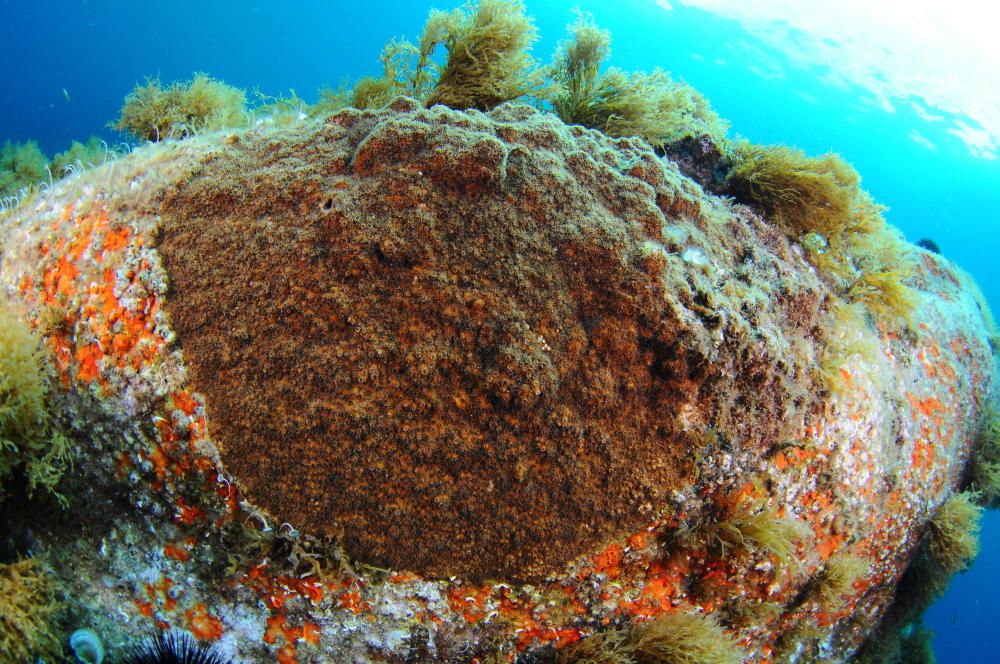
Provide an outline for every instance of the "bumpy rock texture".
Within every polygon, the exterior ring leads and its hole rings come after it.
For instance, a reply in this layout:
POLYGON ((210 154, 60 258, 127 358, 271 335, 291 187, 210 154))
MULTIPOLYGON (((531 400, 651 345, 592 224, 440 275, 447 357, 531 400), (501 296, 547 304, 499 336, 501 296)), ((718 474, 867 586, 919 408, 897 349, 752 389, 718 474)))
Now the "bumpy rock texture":
MULTIPOLYGON (((668 237, 672 223, 700 214, 699 202, 648 152, 627 141, 615 144, 585 131, 563 131, 554 119, 515 106, 490 118, 448 112, 343 114, 317 132, 276 143, 234 144, 165 208, 161 250, 173 289, 166 305, 183 346, 194 389, 206 395, 211 431, 226 465, 252 500, 296 528, 343 536, 349 553, 371 563, 436 575, 540 580, 602 541, 639 529, 670 491, 691 483, 692 423, 678 418, 691 410, 758 448, 773 440, 789 409, 800 413, 810 381, 802 362, 773 345, 754 350, 740 334, 729 334, 739 314, 718 305, 711 289, 684 274, 715 272, 708 255, 734 273, 724 279, 753 283, 763 271, 790 272, 787 246, 754 246, 745 227, 719 219, 702 250, 693 239, 668 237), (741 424, 729 416, 732 408, 755 410, 760 416, 741 424), (705 264, 685 263, 681 253, 703 250, 705 264)), ((822 296, 814 280, 787 289, 757 333, 767 338, 792 337, 817 327, 822 296)))
POLYGON ((2 218, 0 286, 51 351, 58 386, 57 419, 74 441, 76 463, 59 488, 71 499, 65 518, 8 500, 4 517, 14 540, 50 554, 55 571, 79 602, 74 617, 105 635, 112 653, 153 626, 182 628, 246 661, 459 661, 559 649, 611 623, 648 620, 672 611, 712 615, 756 662, 783 653, 847 653, 859 645, 881 615, 932 511, 961 481, 976 426, 993 385, 993 361, 979 304, 954 268, 940 256, 917 252, 916 310, 909 325, 874 319, 831 293, 786 234, 748 210, 711 196, 639 141, 613 140, 518 104, 483 113, 420 108, 402 98, 383 111, 346 111, 323 121, 210 135, 149 147, 64 181, 2 218))

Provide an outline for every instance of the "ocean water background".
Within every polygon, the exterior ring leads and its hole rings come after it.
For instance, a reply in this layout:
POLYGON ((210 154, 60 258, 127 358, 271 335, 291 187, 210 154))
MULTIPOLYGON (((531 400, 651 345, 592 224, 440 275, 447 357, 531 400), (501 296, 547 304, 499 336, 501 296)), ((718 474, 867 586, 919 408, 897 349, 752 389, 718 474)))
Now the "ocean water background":
MULTIPOLYGON (((816 154, 833 150, 845 156, 862 174, 864 188, 889 208, 886 217, 912 241, 930 236, 945 254, 974 275, 995 311, 1000 315, 1000 276, 996 275, 1000 245, 1000 86, 1000 47, 990 45, 1000 17, 973 0, 886 2, 803 0, 618 0, 614 2, 525 0, 541 34, 533 54, 549 61, 579 6, 613 34, 611 64, 629 70, 660 67, 696 86, 731 124, 731 133, 759 143, 786 143, 816 154)), ((186 80, 199 71, 240 87, 282 96, 294 89, 305 101, 316 101, 318 89, 380 73, 379 51, 393 35, 416 39, 431 6, 449 10, 454 4, 413 1, 234 0, 154 2, 100 0, 0 0, 0 141, 36 140, 49 156, 95 134, 112 143, 121 139, 105 125, 116 118, 124 96, 149 75, 167 81, 186 80)), ((1000 615, 1000 513, 986 514, 982 554, 972 570, 956 578, 946 596, 931 608, 926 618, 940 662, 993 662, 999 639, 994 626, 1000 615)))

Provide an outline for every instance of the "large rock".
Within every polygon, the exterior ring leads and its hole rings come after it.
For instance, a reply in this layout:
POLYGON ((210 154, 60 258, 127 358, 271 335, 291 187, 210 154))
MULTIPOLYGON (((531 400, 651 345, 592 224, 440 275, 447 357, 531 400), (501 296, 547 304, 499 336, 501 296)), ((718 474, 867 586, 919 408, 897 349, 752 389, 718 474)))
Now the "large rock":
POLYGON ((992 356, 977 300, 944 258, 919 253, 917 310, 906 327, 848 312, 783 233, 750 211, 710 196, 638 141, 609 139, 524 106, 508 105, 487 114, 418 107, 402 98, 387 110, 341 113, 323 122, 211 135, 144 148, 64 181, 3 217, 1 285, 44 336, 59 375, 61 419, 76 441, 79 458, 64 484, 70 512, 31 527, 8 505, 16 534, 50 550, 59 576, 80 590, 78 619, 98 626, 113 648, 155 626, 185 628, 246 660, 451 659, 561 647, 607 623, 693 610, 718 615, 754 658, 808 639, 847 652, 865 637, 882 611, 931 511, 958 485, 993 374, 992 356), (809 596, 831 562, 850 558, 865 564, 850 592, 832 602, 809 596), (770 545, 749 529, 769 526, 785 540, 770 545))

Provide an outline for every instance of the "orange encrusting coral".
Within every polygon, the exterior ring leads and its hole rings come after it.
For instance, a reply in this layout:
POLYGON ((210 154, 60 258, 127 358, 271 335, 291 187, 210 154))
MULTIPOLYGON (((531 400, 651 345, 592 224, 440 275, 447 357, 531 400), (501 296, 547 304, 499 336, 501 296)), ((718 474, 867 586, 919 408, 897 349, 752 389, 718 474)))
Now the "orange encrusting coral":
POLYGON ((223 628, 221 620, 217 617, 211 614, 207 607, 204 603, 199 603, 183 612, 187 622, 188 628, 197 639, 204 640, 216 640, 223 634, 223 628))
POLYGON ((76 362, 75 379, 83 383, 95 383, 108 389, 106 358, 110 356, 115 367, 136 369, 150 362, 161 353, 165 341, 155 330, 155 317, 159 307, 158 299, 151 295, 124 302, 120 298, 138 283, 150 266, 145 262, 136 270, 119 277, 111 267, 101 268, 119 262, 130 247, 142 247, 146 240, 140 235, 136 235, 125 225, 113 227, 108 215, 101 209, 78 216, 74 215, 73 206, 67 205, 53 226, 52 231, 71 230, 68 235, 61 235, 53 246, 44 241, 38 246, 39 268, 42 276, 40 284, 31 279, 21 279, 21 295, 28 300, 65 310, 67 315, 62 332, 53 335, 50 341, 64 384, 68 384, 71 356, 76 362))
MULTIPOLYGON (((140 615, 153 621, 158 629, 169 630, 172 625, 181 626, 189 630, 199 640, 217 640, 223 633, 223 622, 202 602, 189 603, 185 589, 168 576, 161 576, 158 580, 145 583, 139 596, 133 597, 132 601, 140 615)), ((178 562, 185 563, 187 558, 178 562)))
POLYGON ((297 644, 302 643, 318 647, 320 636, 320 627, 314 623, 306 622, 298 626, 292 626, 283 612, 272 614, 267 618, 267 628, 263 637, 264 644, 277 645, 281 643, 276 655, 279 662, 290 663, 297 661, 297 644))

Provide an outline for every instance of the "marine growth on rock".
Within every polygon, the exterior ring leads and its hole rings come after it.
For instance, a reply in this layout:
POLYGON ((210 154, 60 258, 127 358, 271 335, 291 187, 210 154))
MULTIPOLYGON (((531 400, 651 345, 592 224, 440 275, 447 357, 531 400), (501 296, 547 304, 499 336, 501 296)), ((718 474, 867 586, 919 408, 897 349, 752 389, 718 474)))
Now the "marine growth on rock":
POLYGON ((32 325, 52 366, 52 417, 74 446, 73 466, 57 485, 69 506, 38 518, 14 495, 2 507, 12 533, 42 551, 75 603, 71 618, 100 634, 113 657, 157 629, 184 631, 237 661, 589 661, 609 651, 620 661, 773 661, 856 651, 886 615, 897 583, 929 527, 956 520, 932 517, 959 489, 993 385, 992 333, 973 289, 944 256, 917 250, 907 284, 915 305, 906 320, 854 304, 816 269, 796 236, 749 208, 707 193, 639 139, 608 137, 525 105, 503 104, 488 112, 458 111, 399 98, 386 107, 144 145, 126 157, 70 176, 0 217, 0 287, 18 314, 32 325))

